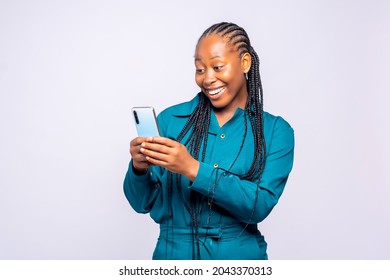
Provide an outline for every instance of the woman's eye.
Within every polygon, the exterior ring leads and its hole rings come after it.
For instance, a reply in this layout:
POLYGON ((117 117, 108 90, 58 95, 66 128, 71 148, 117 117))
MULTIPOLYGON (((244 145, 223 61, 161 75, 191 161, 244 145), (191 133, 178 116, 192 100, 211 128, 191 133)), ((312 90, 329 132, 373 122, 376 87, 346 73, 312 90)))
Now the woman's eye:
POLYGON ((205 71, 202 69, 196 69, 196 73, 199 74, 203 73, 205 71))
POLYGON ((217 66, 213 67, 214 69, 214 71, 218 71, 222 70, 223 66, 217 66))

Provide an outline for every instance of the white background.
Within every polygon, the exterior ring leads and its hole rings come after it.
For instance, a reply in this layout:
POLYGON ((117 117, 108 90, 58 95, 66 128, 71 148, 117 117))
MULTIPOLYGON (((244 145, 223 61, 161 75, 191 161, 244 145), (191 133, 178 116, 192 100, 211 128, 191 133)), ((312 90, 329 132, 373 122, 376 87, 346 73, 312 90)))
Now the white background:
POLYGON ((122 185, 129 158, 129 141, 136 135, 129 108, 136 105, 153 105, 158 112, 171 105, 191 99, 198 91, 194 78, 193 54, 196 42, 204 29, 217 22, 232 21, 244 27, 260 57, 265 99, 265 110, 284 117, 295 128, 296 146, 294 167, 282 198, 269 217, 259 225, 269 244, 269 258, 274 259, 390 259, 390 135, 389 131, 390 55, 390 1, 325 0, 321 1, 209 1, 118 1, 42 1, 0 0, 0 259, 151 259, 159 228, 148 216, 134 213, 123 194, 122 185))

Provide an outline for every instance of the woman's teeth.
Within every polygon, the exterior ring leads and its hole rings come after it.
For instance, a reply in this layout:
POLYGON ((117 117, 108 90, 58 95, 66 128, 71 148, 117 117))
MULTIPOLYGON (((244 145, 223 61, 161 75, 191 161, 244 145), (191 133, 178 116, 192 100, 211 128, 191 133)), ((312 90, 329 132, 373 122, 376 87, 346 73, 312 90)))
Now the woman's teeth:
POLYGON ((225 87, 221 87, 223 88, 219 88, 214 90, 210 90, 208 91, 209 95, 216 95, 223 92, 225 89, 225 87))

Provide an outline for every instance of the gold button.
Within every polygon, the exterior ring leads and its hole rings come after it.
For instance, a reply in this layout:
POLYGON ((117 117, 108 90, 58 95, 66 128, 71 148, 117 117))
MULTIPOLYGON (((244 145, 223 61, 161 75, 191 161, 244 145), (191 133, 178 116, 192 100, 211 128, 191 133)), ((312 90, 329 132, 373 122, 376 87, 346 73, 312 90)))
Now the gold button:
POLYGON ((220 136, 221 139, 224 139, 225 137, 224 133, 223 135, 222 133, 220 136))
POLYGON ((218 168, 218 164, 216 162, 214 165, 214 168, 218 168))

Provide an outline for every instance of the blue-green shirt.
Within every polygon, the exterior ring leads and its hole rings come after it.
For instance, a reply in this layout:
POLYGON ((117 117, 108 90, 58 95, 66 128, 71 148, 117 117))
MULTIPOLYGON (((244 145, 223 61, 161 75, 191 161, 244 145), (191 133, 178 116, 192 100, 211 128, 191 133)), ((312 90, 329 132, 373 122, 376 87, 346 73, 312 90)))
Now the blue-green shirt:
MULTIPOLYGON (((208 199, 203 200, 202 210, 199 217, 199 226, 209 228, 222 228, 242 224, 248 224, 255 225, 266 218, 278 201, 282 193, 293 165, 294 137, 293 129, 284 119, 264 112, 264 134, 266 146, 266 160, 260 183, 240 179, 240 175, 245 174, 251 165, 254 155, 254 140, 251 126, 248 119, 247 132, 241 152, 236 160, 242 142, 245 129, 244 110, 238 108, 232 118, 220 128, 216 116, 211 109, 211 115, 205 161, 200 162, 199 172, 192 183, 182 175, 180 183, 174 180, 170 199, 168 194, 167 181, 167 170, 157 166, 151 167, 145 175, 136 175, 133 170, 131 161, 124 183, 124 190, 127 198, 134 210, 140 213, 149 213, 155 222, 164 225, 180 228, 191 228, 191 218, 185 206, 190 201, 190 190, 194 190, 208 199), (211 200, 214 207, 208 207, 211 200), (236 159, 232 167, 231 163, 236 159)), ((158 115, 158 123, 160 128, 161 136, 176 139, 199 101, 199 94, 193 99, 188 102, 169 107, 158 115)))

